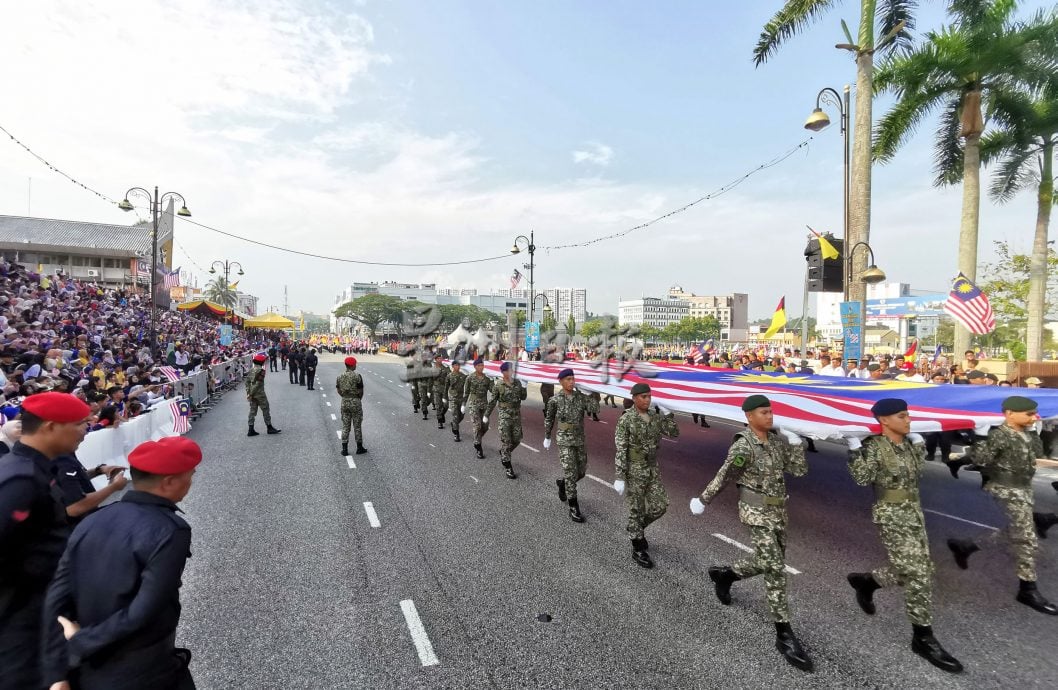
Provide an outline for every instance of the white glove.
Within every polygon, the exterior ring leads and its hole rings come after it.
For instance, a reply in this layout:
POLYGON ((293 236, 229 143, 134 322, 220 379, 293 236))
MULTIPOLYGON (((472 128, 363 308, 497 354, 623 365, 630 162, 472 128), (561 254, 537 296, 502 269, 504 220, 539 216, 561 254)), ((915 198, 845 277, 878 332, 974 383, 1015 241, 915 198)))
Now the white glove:
POLYGON ((613 485, 615 490, 619 495, 623 495, 625 488, 625 481, 621 480, 615 480, 613 485))
POLYGON ((461 414, 464 414, 465 416, 466 411, 466 407, 465 405, 461 405, 460 410, 461 414))
POLYGON ((690 509, 693 514, 698 515, 704 513, 705 509, 705 505, 698 496, 690 500, 690 509))
POLYGON ((791 431, 785 429, 779 428, 778 431, 790 444, 794 446, 798 446, 802 444, 802 439, 798 435, 791 431))
POLYGON ((906 438, 911 441, 914 445, 924 444, 924 439, 922 435, 917 433, 912 432, 907 434, 906 438))
POLYGON ((543 441, 543 447, 546 451, 547 450, 551 447, 551 442, 550 438, 545 438, 543 441))
POLYGON ((483 415, 482 418, 482 424, 488 425, 488 417, 487 415, 483 415))
POLYGON ((844 440, 846 440, 849 450, 857 450, 862 447, 862 443, 858 437, 848 437, 844 440))

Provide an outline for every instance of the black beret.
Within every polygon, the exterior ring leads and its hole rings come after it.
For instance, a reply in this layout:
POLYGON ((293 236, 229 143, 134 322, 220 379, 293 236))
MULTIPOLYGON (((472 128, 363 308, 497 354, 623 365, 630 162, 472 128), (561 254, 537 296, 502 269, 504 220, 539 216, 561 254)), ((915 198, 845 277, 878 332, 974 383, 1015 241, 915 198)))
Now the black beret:
POLYGON ((633 385, 631 389, 631 395, 634 396, 646 393, 650 393, 651 389, 650 389, 649 385, 643 382, 640 382, 633 385))
POLYGON ((877 401, 871 408, 872 414, 876 417, 880 417, 892 415, 901 412, 907 411, 908 407, 906 401, 896 398, 885 398, 877 401))
POLYGON ((741 406, 741 409, 746 412, 754 410, 763 407, 770 407, 771 403, 767 396, 756 394, 748 397, 744 400, 741 406))
POLYGON ((570 368, 565 368, 559 372, 557 377, 559 381, 568 376, 574 376, 574 371, 570 368))
POLYGON ((966 374, 966 378, 975 380, 982 378, 986 378, 986 374, 979 370, 972 370, 966 374))
POLYGON ((868 365, 867 369, 871 372, 878 371, 882 368, 880 364, 874 363, 872 363, 868 365))
POLYGON ((1002 406, 1002 411, 1025 412, 1032 412, 1036 411, 1038 406, 1037 402, 1029 398, 1022 396, 1010 396, 1003 401, 1002 406))

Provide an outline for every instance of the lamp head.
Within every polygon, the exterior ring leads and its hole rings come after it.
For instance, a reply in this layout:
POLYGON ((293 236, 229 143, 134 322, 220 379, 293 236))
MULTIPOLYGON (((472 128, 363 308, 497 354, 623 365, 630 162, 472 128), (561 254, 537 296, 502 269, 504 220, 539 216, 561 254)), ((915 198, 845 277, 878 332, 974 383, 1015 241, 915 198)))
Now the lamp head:
MULTIPOLYGON (((240 268, 239 272, 238 270, 238 275, 241 276, 245 275, 244 274, 244 271, 240 268)), ((884 275, 883 278, 884 280, 884 275)))
POLYGON ((118 203, 118 208, 126 212, 132 210, 134 208, 127 198, 118 203))
POLYGON ((862 281, 868 284, 875 284, 883 282, 886 280, 886 274, 874 264, 871 264, 863 273, 861 277, 862 281))
POLYGON ((804 128, 814 132, 818 132, 829 126, 831 122, 828 116, 821 108, 816 107, 804 123, 804 128))
POLYGON ((210 274, 216 274, 216 269, 213 267, 211 267, 209 271, 210 274))
POLYGON ((176 215, 183 217, 191 217, 191 212, 187 209, 186 204, 178 210, 176 215))
POLYGON ((515 242, 510 251, 511 254, 517 254, 521 251, 515 242))

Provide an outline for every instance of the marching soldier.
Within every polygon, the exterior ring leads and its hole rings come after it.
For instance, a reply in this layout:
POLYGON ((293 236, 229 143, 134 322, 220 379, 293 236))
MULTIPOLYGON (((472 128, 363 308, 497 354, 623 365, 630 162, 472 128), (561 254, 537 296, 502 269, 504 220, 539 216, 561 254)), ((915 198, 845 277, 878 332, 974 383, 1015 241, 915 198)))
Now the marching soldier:
POLYGON ((801 670, 811 673, 814 664, 793 633, 789 620, 785 566, 786 528, 787 524, 785 472, 798 477, 808 473, 801 438, 789 431, 773 428, 773 415, 769 399, 761 394, 748 396, 741 406, 746 415, 748 428, 736 434, 724 464, 700 496, 691 500, 690 507, 693 514, 703 514, 705 507, 733 480, 739 487, 739 520, 750 529, 754 550, 752 556, 729 566, 713 566, 708 569, 719 601, 726 606, 731 604, 730 590, 733 582, 763 574, 770 612, 776 627, 776 647, 788 663, 801 670))
POLYGON ((318 357, 314 348, 309 350, 305 356, 304 363, 305 377, 307 380, 307 390, 311 391, 314 390, 314 384, 316 372, 318 365, 318 357))
POLYGON ((513 365, 509 360, 500 365, 502 379, 494 384, 491 397, 485 415, 489 417, 498 404, 500 409, 499 418, 500 456, 507 478, 516 479, 511 462, 511 453, 522 441, 522 430, 520 406, 522 401, 527 399, 527 391, 520 381, 513 377, 513 365))
POLYGON ((474 360, 474 373, 466 377, 463 393, 464 403, 460 410, 465 414, 469 413, 472 419, 474 431, 474 446, 478 459, 484 459, 482 444, 482 439, 488 428, 488 419, 485 413, 488 394, 493 390, 493 381, 484 374, 484 361, 479 357, 474 360))
POLYGON ((435 373, 431 364, 432 359, 425 351, 422 355, 422 364, 423 372, 420 378, 417 379, 416 384, 418 391, 418 398, 423 420, 428 419, 428 409, 432 399, 433 381, 435 377, 435 373))
MULTIPOLYGON (((1038 419, 1037 404, 1034 400, 1020 396, 1010 396, 1002 402, 1005 424, 990 429, 986 440, 974 444, 968 451, 974 465, 981 471, 984 481, 983 488, 991 494, 1005 511, 1009 520, 1007 535, 1015 558, 1020 585, 1016 600, 1040 612, 1051 615, 1058 615, 1058 606, 1048 601, 1037 589, 1035 559, 1038 543, 1033 514, 1034 498, 1032 480, 1036 469, 1035 460, 1043 456, 1042 440, 1032 427, 1038 419)), ((959 567, 966 570, 969 556, 981 548, 971 539, 949 539, 947 543, 959 567)), ((999 533, 992 533, 986 540, 994 538, 999 533)))
POLYGON ((84 437, 91 411, 87 404, 69 393, 47 392, 28 396, 21 405, 22 436, 0 462, 0 612, 0 690, 15 690, 48 687, 62 678, 41 678, 39 665, 45 591, 55 572, 69 535, 69 527, 61 492, 54 479, 53 461, 60 456, 74 453, 84 437))
POLYGON ((355 357, 349 356, 344 361, 347 370, 338 377, 336 384, 336 390, 341 397, 342 431, 342 456, 348 455, 348 441, 351 425, 357 445, 356 454, 363 454, 367 452, 363 445, 362 428, 363 415, 362 402, 364 387, 362 375, 355 371, 358 362, 355 357))
POLYGON ((449 371, 443 364, 443 354, 439 351, 434 354, 434 367, 437 373, 432 382, 432 398, 438 424, 438 429, 443 429, 445 424, 445 417, 448 409, 447 394, 447 390, 449 371))
POLYGON ((558 430, 556 436, 559 448, 559 457, 565 477, 556 480, 560 500, 568 504, 570 517, 575 522, 582 524, 585 520, 579 509, 577 494, 577 482, 585 476, 587 467, 587 457, 583 422, 585 415, 597 414, 599 407, 599 397, 597 393, 590 396, 575 389, 575 377, 572 369, 567 368, 560 371, 558 378, 562 390, 549 400, 545 413, 545 430, 543 443, 545 450, 550 448, 552 432, 557 423, 558 430))
POLYGON ((451 428, 455 442, 461 442, 459 426, 463 418, 464 387, 468 376, 462 371, 461 362, 454 357, 451 362, 451 371, 446 380, 446 394, 447 404, 452 413, 451 428))
POLYGON ((634 407, 625 411, 615 427, 615 475, 614 488, 620 494, 625 493, 629 511, 627 527, 632 543, 632 557, 637 564, 645 568, 652 568, 654 564, 648 552, 648 543, 645 537, 645 528, 666 513, 669 501, 660 479, 657 462, 657 454, 662 436, 679 437, 679 427, 672 413, 663 413, 660 407, 651 413, 651 390, 648 384, 640 382, 632 385, 631 392, 634 407))
POLYGON ((876 613, 872 595, 876 589, 895 586, 904 587, 906 613, 913 626, 912 651, 944 671, 957 674, 963 670, 962 665, 941 646, 932 634, 932 578, 934 567, 930 555, 920 500, 919 481, 926 465, 922 435, 910 432, 911 422, 904 399, 886 398, 875 403, 870 410, 881 426, 881 434, 868 437, 862 441, 854 437, 849 437, 849 472, 858 485, 874 487, 876 499, 871 512, 888 555, 888 564, 871 572, 849 574, 847 579, 856 592, 857 604, 869 615, 876 613))
POLYGON ((260 434, 255 430, 255 424, 258 408, 262 411, 268 434, 277 434, 282 432, 272 426, 269 403, 265 391, 265 372, 263 365, 267 358, 264 354, 259 353, 253 356, 253 365, 250 372, 247 376, 245 386, 247 400, 250 404, 248 423, 248 436, 255 436, 260 434))
POLYGON ((291 384, 298 384, 299 380, 299 365, 301 357, 297 346, 292 344, 288 358, 289 380, 291 384))

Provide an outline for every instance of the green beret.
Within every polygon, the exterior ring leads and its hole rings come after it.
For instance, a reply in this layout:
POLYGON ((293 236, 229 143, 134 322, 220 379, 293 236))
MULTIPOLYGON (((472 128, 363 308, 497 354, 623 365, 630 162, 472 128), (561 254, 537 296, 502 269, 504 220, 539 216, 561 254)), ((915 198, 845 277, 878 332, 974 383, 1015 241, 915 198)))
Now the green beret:
POLYGON ((1025 412, 1035 412, 1038 407, 1037 402, 1029 398, 1022 396, 1010 396, 1003 401, 1002 406, 1002 411, 1025 412))
POLYGON ((748 396, 741 405, 743 411, 748 412, 763 407, 771 407, 771 402, 767 397, 759 394, 748 396))
POLYGON ((643 382, 640 382, 633 385, 631 389, 631 395, 634 396, 646 393, 650 393, 651 389, 650 389, 649 385, 643 382))

